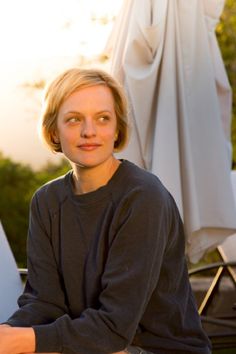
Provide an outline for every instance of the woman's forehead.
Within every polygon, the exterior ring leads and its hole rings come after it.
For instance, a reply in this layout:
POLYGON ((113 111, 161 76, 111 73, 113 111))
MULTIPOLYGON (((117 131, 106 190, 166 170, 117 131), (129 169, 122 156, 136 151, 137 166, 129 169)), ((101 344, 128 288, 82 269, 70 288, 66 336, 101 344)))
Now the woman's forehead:
POLYGON ((104 85, 94 85, 96 86, 85 87, 77 90, 72 93, 65 99, 60 108, 61 111, 73 110, 77 110, 92 109, 103 111, 109 111, 114 112, 114 100, 111 89, 104 85))

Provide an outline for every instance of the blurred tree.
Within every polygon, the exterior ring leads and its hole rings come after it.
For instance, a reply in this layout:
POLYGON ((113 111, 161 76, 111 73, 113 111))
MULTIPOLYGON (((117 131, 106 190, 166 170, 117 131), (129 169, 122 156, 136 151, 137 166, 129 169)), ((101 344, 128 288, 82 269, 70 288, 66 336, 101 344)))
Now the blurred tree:
POLYGON ((63 175, 68 172, 68 171, 71 167, 70 163, 64 158, 62 158, 60 163, 59 164, 55 164, 50 162, 48 163, 41 169, 35 174, 37 182, 37 185, 40 186, 48 181, 63 175))
POLYGON ((232 135, 233 155, 233 159, 232 164, 234 169, 236 169, 236 0, 225 0, 225 7, 219 24, 217 27, 216 32, 219 44, 224 62, 229 79, 232 88, 233 94, 233 99, 232 122, 232 135))
POLYGON ((0 209, 0 219, 2 223, 12 249, 19 265, 24 266, 26 257, 25 246, 26 248, 26 236, 28 225, 28 216, 29 204, 32 192, 36 185, 36 180, 33 172, 29 166, 25 166, 11 161, 11 160, 0 155, 0 184, 1 188, 0 209))
POLYGON ((66 173, 70 168, 69 163, 65 160, 56 165, 52 164, 48 164, 39 171, 33 171, 29 166, 14 162, 0 154, 0 184, 1 188, 0 209, 0 219, 2 223, 16 260, 19 266, 26 267, 26 242, 28 226, 29 210, 29 205, 33 194, 37 188, 48 181, 66 173))

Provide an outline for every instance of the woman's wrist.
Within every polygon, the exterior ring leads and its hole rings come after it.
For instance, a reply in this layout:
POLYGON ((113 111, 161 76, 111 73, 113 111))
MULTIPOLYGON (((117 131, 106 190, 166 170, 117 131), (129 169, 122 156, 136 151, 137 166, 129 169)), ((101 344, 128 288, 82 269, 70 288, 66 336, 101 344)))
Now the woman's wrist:
POLYGON ((31 353, 35 352, 36 347, 35 340, 35 333, 33 329, 34 328, 24 328, 16 327, 11 329, 14 331, 13 336, 14 339, 16 344, 18 354, 19 353, 31 353))
POLYGON ((10 354, 29 353, 35 352, 35 347, 36 349, 35 342, 36 342, 35 338, 35 334, 33 328, 27 328, 13 327, 3 324, 4 325, 0 325, 0 353, 10 354))

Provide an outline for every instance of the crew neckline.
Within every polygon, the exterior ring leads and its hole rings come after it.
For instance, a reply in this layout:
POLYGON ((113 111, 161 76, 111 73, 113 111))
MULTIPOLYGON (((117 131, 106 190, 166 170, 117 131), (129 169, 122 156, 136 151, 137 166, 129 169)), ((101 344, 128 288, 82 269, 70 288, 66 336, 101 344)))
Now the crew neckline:
POLYGON ((74 193, 73 182, 73 170, 70 170, 66 175, 65 182, 69 197, 74 201, 78 203, 87 203, 92 202, 94 203, 109 196, 114 186, 117 182, 122 177, 124 168, 126 168, 128 161, 126 160, 120 159, 119 161, 121 162, 116 170, 108 182, 104 185, 93 191, 82 194, 76 194, 74 193))

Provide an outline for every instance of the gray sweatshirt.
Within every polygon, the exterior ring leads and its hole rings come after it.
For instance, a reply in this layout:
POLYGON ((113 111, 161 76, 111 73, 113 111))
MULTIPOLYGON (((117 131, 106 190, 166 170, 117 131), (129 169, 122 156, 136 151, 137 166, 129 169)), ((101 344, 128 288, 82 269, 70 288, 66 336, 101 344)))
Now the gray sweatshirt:
POLYGON ((19 309, 7 322, 13 326, 33 326, 36 336, 36 351, 87 354, 106 354, 123 350, 131 344, 159 354, 176 353, 189 353, 203 354, 210 353, 210 344, 202 328, 189 282, 184 253, 185 241, 182 223, 174 200, 157 177, 127 161, 123 161, 107 185, 95 191, 81 195, 74 195, 71 171, 64 176, 45 185, 38 190, 32 199, 28 240, 28 280, 23 294, 19 299, 19 309))

